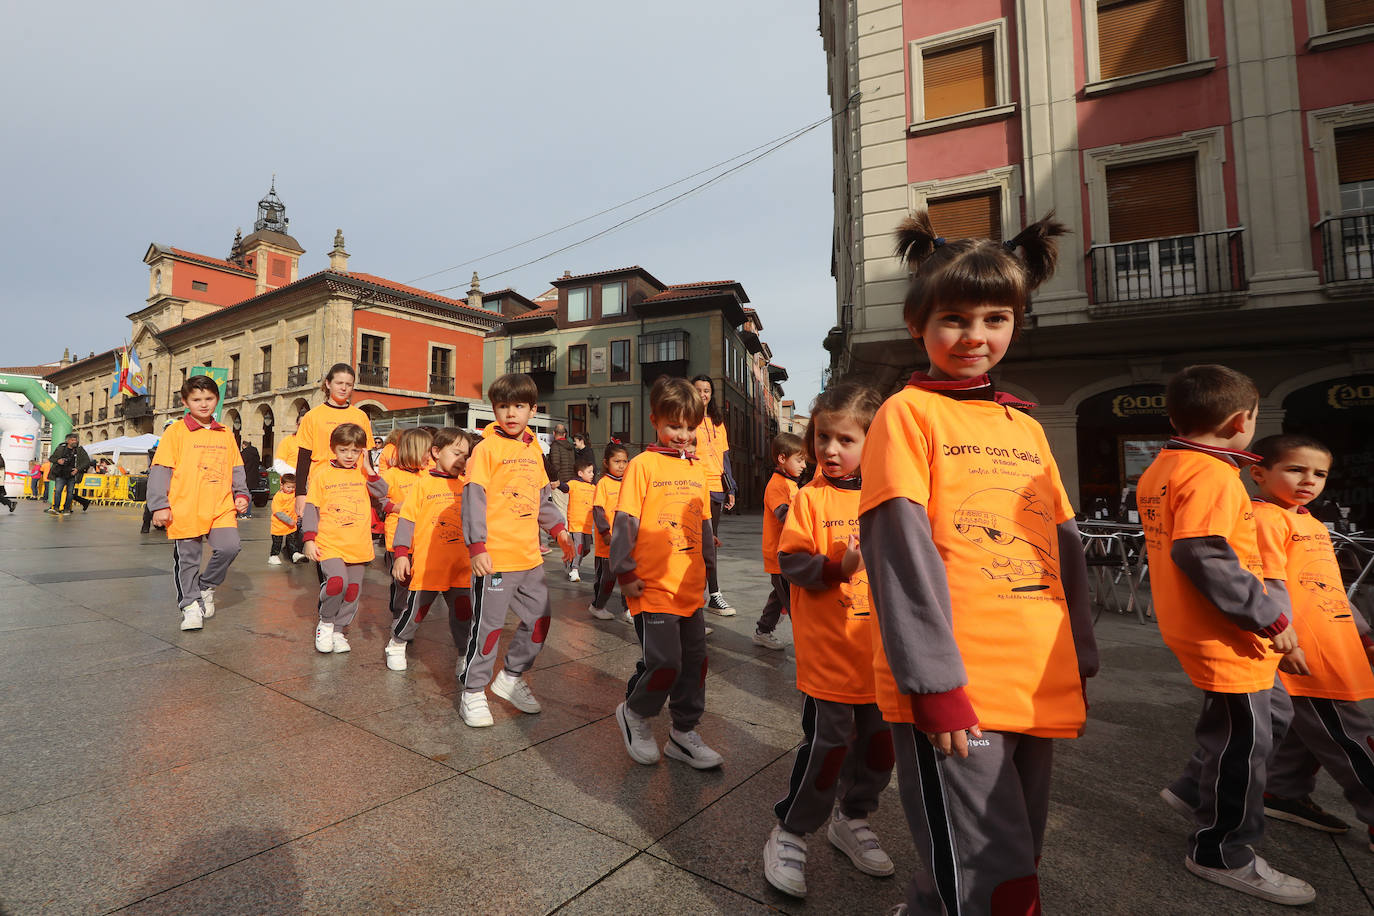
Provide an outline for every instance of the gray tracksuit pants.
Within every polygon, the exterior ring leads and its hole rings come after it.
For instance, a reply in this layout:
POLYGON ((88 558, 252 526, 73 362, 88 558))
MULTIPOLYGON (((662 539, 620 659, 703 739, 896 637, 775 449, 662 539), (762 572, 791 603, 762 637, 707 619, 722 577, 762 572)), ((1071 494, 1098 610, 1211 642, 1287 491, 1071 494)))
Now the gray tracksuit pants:
POLYGON ((347 627, 356 615, 361 597, 361 587, 367 564, 348 564, 341 559, 331 558, 320 561, 319 568, 324 578, 319 595, 319 619, 323 622, 332 622, 337 629, 347 627))
POLYGON ((497 645, 509 611, 516 613, 519 624, 507 648, 503 667, 509 674, 518 676, 530 668, 544 644, 552 619, 543 565, 530 569, 511 572, 494 572, 487 577, 473 576, 471 588, 472 619, 464 657, 460 663, 462 687, 467 691, 483 691, 493 677, 497 645))
POLYGON ((802 721, 805 739, 798 749, 790 777, 788 795, 773 806, 780 825, 793 834, 804 835, 820 828, 830 816, 838 793, 840 811, 846 818, 865 819, 878 808, 880 794, 889 783, 894 763, 891 728, 884 721, 876 704, 852 704, 818 699, 804 694, 802 721))
POLYGON ((393 621, 392 635, 397 641, 411 642, 414 638, 420 625, 436 601, 442 599, 450 610, 448 616, 450 631, 460 658, 454 672, 461 679, 473 614, 468 588, 456 587, 445 591, 407 591, 407 600, 400 615, 393 621))
POLYGON ((781 615, 785 609, 790 614, 790 583, 780 574, 771 574, 772 590, 759 619, 757 630, 764 633, 771 633, 778 625, 781 615))
POLYGON ((995 897, 999 912, 1038 912, 1039 889, 1037 867, 1047 820, 1054 740, 1007 732, 984 731, 982 739, 969 738, 969 757, 942 756, 924 735, 909 724, 893 724, 892 731, 901 800, 920 861, 907 896, 909 912, 971 916, 991 913, 995 897))
POLYGON ((1269 759, 1267 792, 1285 798, 1302 798, 1314 791, 1319 770, 1324 767, 1342 788, 1345 796, 1362 822, 1374 827, 1374 723, 1356 702, 1312 697, 1292 696, 1293 718, 1287 735, 1276 746, 1269 759))
POLYGON ((641 645, 642 655, 627 685, 626 706, 641 717, 649 718, 657 715, 667 703, 674 729, 684 733, 695 729, 704 711, 705 686, 708 664, 706 648, 704 611, 699 607, 692 615, 684 616, 668 613, 641 612, 633 617, 636 634, 641 645))
POLYGON ((202 590, 215 588, 223 582, 231 564, 242 548, 237 527, 212 528, 204 537, 173 540, 173 577, 179 609, 183 609, 200 599, 202 590), (203 541, 208 543, 211 549, 211 555, 202 573, 203 541))

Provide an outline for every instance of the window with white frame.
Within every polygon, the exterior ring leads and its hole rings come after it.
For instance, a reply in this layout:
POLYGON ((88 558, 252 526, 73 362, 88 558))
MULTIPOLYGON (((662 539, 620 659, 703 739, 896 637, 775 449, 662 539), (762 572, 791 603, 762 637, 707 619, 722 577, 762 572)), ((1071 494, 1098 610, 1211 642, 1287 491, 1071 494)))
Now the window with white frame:
POLYGON ((567 322, 579 322, 588 319, 588 288, 568 289, 567 296, 567 322))
POLYGON ((933 130, 1010 115, 1016 109, 1011 97, 1006 20, 999 19, 948 32, 916 39, 909 43, 911 131, 933 130))
POLYGON ((1085 94, 1090 95, 1194 75, 1214 69, 1216 61, 1209 53, 1206 0, 1082 0, 1086 77, 1085 94))
POLYGON ((909 205, 912 211, 929 210, 937 233, 948 238, 979 237, 998 239, 1012 238, 1020 230, 1019 221, 1021 189, 1018 166, 1006 166, 973 175, 915 183, 909 186, 909 205))

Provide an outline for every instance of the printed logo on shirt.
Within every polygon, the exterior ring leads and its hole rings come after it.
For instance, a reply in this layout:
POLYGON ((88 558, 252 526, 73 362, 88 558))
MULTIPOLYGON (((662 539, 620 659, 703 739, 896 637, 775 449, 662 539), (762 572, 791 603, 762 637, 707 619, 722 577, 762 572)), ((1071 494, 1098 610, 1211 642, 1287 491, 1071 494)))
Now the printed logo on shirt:
MULTIPOLYGON (((1013 490, 991 488, 971 493, 954 513, 955 529, 966 539, 990 555, 990 565, 981 567, 983 573, 991 580, 1005 579, 1010 584, 1029 579, 1058 578, 1052 570, 1057 568, 1054 546, 1057 538, 1052 510, 1029 487, 1013 490)), ((1012 591, 1035 591, 1050 587, 1043 583, 1014 585, 1012 591)))
POLYGON ((442 543, 455 544, 463 544, 464 540, 460 520, 459 522, 460 511, 446 510, 437 517, 434 523, 434 537, 442 543))
POLYGON ((1331 620, 1346 619, 1351 617, 1350 608, 1343 589, 1339 570, 1335 563, 1329 560, 1321 559, 1306 564, 1301 571, 1298 578, 1300 586, 1310 592, 1317 605, 1331 620))
POLYGON ((324 516, 330 525, 340 528, 352 528, 362 522, 362 514, 353 506, 338 502, 332 502, 325 507, 324 516))
POLYGON ((686 496, 668 501, 660 508, 657 520, 658 526, 667 531, 672 549, 676 552, 686 552, 699 551, 701 546, 701 525, 702 515, 699 497, 686 496))
POLYGON ((860 570, 853 575, 848 583, 841 583, 839 603, 849 619, 867 619, 871 617, 871 610, 869 586, 866 572, 860 570))
POLYGON ((537 516, 537 498, 541 490, 531 474, 520 473, 509 479, 501 491, 501 495, 508 500, 511 515, 523 519, 537 516))

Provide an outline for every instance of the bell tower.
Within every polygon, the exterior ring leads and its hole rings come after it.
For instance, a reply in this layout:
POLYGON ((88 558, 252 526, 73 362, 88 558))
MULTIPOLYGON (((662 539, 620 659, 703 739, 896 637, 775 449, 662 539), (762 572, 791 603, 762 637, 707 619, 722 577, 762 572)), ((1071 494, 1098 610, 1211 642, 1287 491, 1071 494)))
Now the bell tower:
POLYGON ((253 232, 235 246, 244 267, 257 274, 256 295, 298 280, 299 258, 305 251, 287 232, 289 221, 284 204, 276 194, 274 174, 268 194, 259 201, 253 232))

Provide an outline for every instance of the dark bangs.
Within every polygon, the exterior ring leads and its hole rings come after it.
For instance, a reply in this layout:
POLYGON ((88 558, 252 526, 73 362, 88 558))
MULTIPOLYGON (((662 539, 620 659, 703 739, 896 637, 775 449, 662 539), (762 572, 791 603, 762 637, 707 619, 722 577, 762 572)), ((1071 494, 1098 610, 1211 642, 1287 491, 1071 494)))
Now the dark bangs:
POLYGON ((974 239, 961 239, 937 247, 913 281, 904 302, 903 316, 906 324, 918 333, 931 315, 939 308, 964 308, 979 305, 998 305, 1012 309, 1017 332, 1022 326, 1028 292, 1025 266, 998 242, 974 239))

